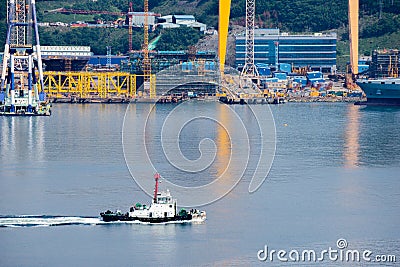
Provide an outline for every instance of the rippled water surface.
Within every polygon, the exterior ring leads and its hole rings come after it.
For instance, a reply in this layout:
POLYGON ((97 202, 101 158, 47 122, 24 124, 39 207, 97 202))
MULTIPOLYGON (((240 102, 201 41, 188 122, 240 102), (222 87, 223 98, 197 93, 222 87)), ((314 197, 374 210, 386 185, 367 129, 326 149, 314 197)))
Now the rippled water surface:
MULTIPOLYGON (((275 120, 277 141, 275 159, 267 179, 255 193, 248 194, 249 183, 256 166, 261 144, 270 140, 261 140, 257 125, 246 106, 233 106, 231 110, 239 115, 248 129, 251 152, 248 165, 239 184, 222 199, 200 208, 207 210, 207 221, 202 224, 173 224, 151 225, 120 223, 101 223, 98 213, 107 209, 127 209, 136 202, 147 203, 151 200, 139 187, 131 176, 124 159, 122 140, 122 131, 126 105, 54 105, 52 117, 22 118, 0 117, 0 266, 187 266, 222 265, 227 266, 272 265, 285 266, 289 264, 277 261, 260 263, 256 253, 265 246, 275 250, 312 249, 319 251, 330 247, 337 248, 336 241, 340 238, 346 239, 349 248, 362 250, 369 249, 375 254, 394 254, 400 262, 400 109, 362 107, 341 103, 289 104, 275 106, 259 105, 250 107, 264 113, 271 108, 275 120)), ((246 162, 248 157, 240 151, 231 151, 230 140, 224 129, 224 115, 220 103, 192 102, 187 105, 186 113, 195 115, 205 108, 221 118, 221 124, 205 119, 195 120, 182 129, 178 142, 183 155, 192 161, 200 157, 199 143, 206 138, 213 140, 217 149, 213 164, 200 173, 187 174, 170 165, 162 151, 160 130, 166 117, 176 105, 157 105, 146 132, 146 145, 149 155, 157 170, 170 173, 174 183, 186 186, 200 186, 211 182, 225 171, 230 153, 238 153, 246 162)), ((342 266, 365 266, 366 262, 350 263, 327 260, 313 265, 342 266)), ((138 104, 134 108, 137 116, 145 116, 146 104, 138 104)), ((230 169, 230 177, 240 176, 242 170, 237 167, 230 169)), ((306 267, 311 263, 301 262, 306 267)))

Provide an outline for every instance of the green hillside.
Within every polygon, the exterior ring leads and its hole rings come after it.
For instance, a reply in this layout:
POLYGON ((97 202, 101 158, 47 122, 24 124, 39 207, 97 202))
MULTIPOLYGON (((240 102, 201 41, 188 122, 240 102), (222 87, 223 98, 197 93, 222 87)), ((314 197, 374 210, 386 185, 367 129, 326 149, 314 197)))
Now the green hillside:
MULTIPOLYGON (((347 5, 347 0, 330 1, 320 0, 295 0, 291 1, 283 0, 273 1, 256 1, 256 23, 257 27, 274 28, 279 28, 283 31, 294 32, 317 32, 333 30, 338 31, 338 61, 341 66, 348 60, 347 5)), ((370 51, 376 48, 399 48, 400 40, 400 0, 382 0, 382 7, 379 0, 360 0, 360 54, 369 55, 370 51)), ((44 45, 91 45, 94 53, 105 53, 107 45, 112 45, 114 53, 125 53, 127 49, 127 29, 69 29, 41 28, 41 40, 44 45)), ((66 15, 49 12, 54 9, 63 7, 76 9, 127 12, 129 4, 129 0, 80 1, 76 0, 66 1, 52 0, 54 1, 37 1, 38 17, 41 22, 53 22, 92 21, 98 19, 112 21, 119 17, 107 15, 66 15)), ((185 1, 171 0, 149 0, 149 6, 152 11, 163 14, 194 14, 199 21, 214 27, 218 27, 218 0, 189 0, 185 1)), ((231 23, 244 26, 245 22, 245 0, 232 1, 231 14, 231 23)), ((184 40, 185 34, 178 36, 181 40, 176 40, 176 34, 172 32, 162 39, 171 41, 171 43, 163 43, 163 49, 176 48, 176 42, 184 40)), ((0 8, 0 40, 5 40, 6 27, 5 23, 6 9, 0 8)), ((134 33, 134 49, 140 49, 142 34, 140 30, 134 33)), ((143 1, 132 0, 134 12, 143 10, 143 1)), ((0 0, 0 6, 6 7, 6 0, 0 0)), ((192 45, 192 42, 183 42, 187 45, 192 45)))

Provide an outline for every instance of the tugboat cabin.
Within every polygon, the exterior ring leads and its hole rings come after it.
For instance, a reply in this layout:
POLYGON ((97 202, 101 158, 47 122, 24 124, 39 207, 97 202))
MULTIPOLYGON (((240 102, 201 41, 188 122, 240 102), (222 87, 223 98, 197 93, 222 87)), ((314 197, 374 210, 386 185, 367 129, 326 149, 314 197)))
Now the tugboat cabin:
POLYGON ((156 196, 153 200, 152 204, 148 209, 144 206, 137 206, 131 207, 129 214, 130 217, 147 218, 172 218, 176 216, 177 212, 177 200, 172 198, 172 197, 168 189, 166 192, 157 192, 156 196))

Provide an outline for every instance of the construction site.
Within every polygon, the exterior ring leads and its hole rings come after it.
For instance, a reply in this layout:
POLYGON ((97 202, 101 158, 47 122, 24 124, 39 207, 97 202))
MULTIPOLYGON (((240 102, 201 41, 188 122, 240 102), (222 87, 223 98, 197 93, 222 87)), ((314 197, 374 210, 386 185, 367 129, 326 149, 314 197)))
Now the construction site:
MULTIPOLYGON (((255 64, 254 54, 255 10, 255 0, 246 0, 245 54, 244 64, 240 72, 230 67, 225 66, 229 20, 229 1, 220 1, 220 7, 218 37, 218 51, 198 51, 192 46, 186 51, 155 51, 153 42, 157 42, 157 38, 149 43, 149 16, 153 19, 156 15, 149 12, 148 0, 144 0, 143 21, 143 38, 142 49, 138 51, 132 50, 133 11, 131 3, 126 18, 128 24, 129 54, 120 58, 120 63, 117 68, 112 62, 111 47, 107 47, 106 65, 100 63, 100 57, 98 57, 99 64, 87 65, 91 55, 89 47, 41 47, 34 0, 7 0, 8 28, 2 67, 0 102, 2 103, 2 112, 36 113, 40 110, 47 110, 44 114, 49 114, 49 102, 87 103, 101 103, 158 102, 176 102, 190 98, 200 98, 220 101, 231 104, 238 103, 283 103, 289 92, 295 95, 325 97, 333 85, 317 75, 318 79, 305 68, 302 73, 291 71, 282 79, 280 74, 287 64, 279 64, 277 59, 274 66, 275 72, 267 77, 260 66, 255 64), (304 91, 305 86, 310 89, 304 91)), ((374 68, 385 68, 397 69, 397 53, 392 63, 392 55, 389 63, 380 63, 374 68)), ((352 38, 352 58, 358 55, 356 39, 352 38)), ((351 62, 353 73, 357 74, 357 58, 351 62)), ((349 17, 353 14, 352 5, 349 5, 349 17)), ((79 12, 64 9, 57 12, 79 12)))

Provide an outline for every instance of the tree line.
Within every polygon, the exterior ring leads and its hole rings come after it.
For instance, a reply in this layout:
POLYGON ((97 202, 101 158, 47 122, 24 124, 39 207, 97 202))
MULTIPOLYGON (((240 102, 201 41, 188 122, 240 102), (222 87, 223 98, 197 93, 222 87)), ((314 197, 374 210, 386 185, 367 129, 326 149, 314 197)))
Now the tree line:
MULTIPOLYGON (((316 32, 347 27, 348 0, 338 0, 334 2, 323 0, 305 0, 299 1, 277 0, 273 1, 256 1, 256 27, 279 28, 283 31, 296 32, 316 32)), ((126 29, 91 29, 86 28, 61 30, 57 29, 40 28, 42 44, 55 45, 90 45, 95 53, 104 54, 108 45, 113 46, 113 51, 122 53, 126 52, 128 39, 126 29)), ((360 0, 360 17, 363 24, 360 24, 360 38, 375 38, 398 31, 400 24, 400 0, 360 0)), ((188 0, 185 5, 192 5, 196 18, 207 25, 218 27, 218 0, 202 0, 198 1, 188 0)), ((67 8, 91 10, 102 10, 122 12, 128 12, 129 0, 114 0, 90 1, 70 1, 67 8)), ((192 45, 194 40, 198 40, 198 36, 193 32, 180 29, 172 31, 166 31, 159 43, 164 50, 171 50, 192 45), (178 30, 181 34, 176 34, 178 30)), ((180 0, 149 0, 150 9, 163 14, 172 14, 187 13, 180 0)), ((232 1, 231 12, 231 22, 245 25, 246 0, 232 1)), ((0 8, 0 42, 4 44, 6 36, 6 8, 0 8)), ((133 40, 134 49, 141 49, 142 32, 135 32, 133 40)), ((132 0, 134 12, 143 10, 143 0, 132 0)), ((41 10, 46 8, 46 2, 38 1, 41 10)), ((7 0, 0 0, 0 7, 6 7, 7 0)), ((41 17, 45 20, 45 13, 41 13, 41 17)), ((4 45, 0 45, 0 52, 4 49, 4 45)), ((61 7, 63 2, 54 0, 52 3, 60 2, 61 7)))

